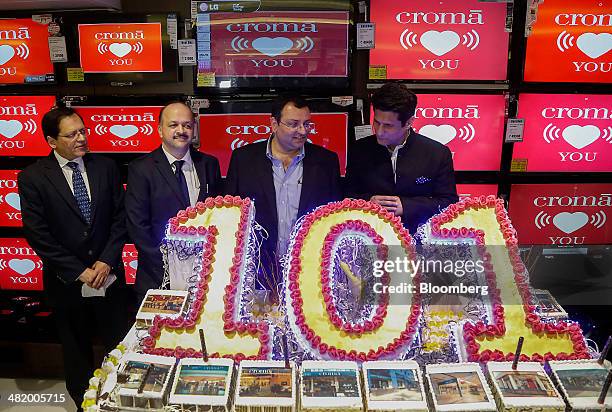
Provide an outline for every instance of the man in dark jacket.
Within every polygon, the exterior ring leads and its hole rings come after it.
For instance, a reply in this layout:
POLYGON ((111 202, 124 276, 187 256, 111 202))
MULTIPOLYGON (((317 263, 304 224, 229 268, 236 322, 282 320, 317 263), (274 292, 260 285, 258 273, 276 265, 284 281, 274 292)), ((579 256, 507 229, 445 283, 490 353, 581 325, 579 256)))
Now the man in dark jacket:
POLYGON ((79 409, 94 369, 91 336, 94 323, 108 353, 123 338, 129 326, 127 321, 125 277, 121 257, 126 238, 124 202, 124 193, 118 168, 112 160, 88 153, 87 131, 80 116, 70 108, 54 108, 42 118, 42 130, 52 151, 49 156, 28 167, 19 174, 18 180, 25 237, 43 263, 44 292, 52 309, 63 351, 66 387, 79 409), (97 293, 101 296, 85 296, 97 293))
POLYGON ((369 200, 382 206, 401 218, 405 226, 414 234, 418 226, 450 204, 458 201, 451 152, 447 147, 412 130, 417 101, 417 96, 400 83, 386 83, 371 96, 374 112, 373 126, 375 134, 357 141, 349 151, 346 177, 349 196, 369 200))

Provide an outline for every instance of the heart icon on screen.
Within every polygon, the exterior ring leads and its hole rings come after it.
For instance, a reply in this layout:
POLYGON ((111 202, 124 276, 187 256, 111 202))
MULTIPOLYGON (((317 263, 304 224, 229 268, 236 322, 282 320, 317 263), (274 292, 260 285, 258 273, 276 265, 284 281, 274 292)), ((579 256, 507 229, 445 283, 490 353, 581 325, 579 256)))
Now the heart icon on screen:
POLYGON ((453 50, 460 42, 460 38, 458 34, 453 31, 447 31, 439 32, 434 30, 430 30, 422 34, 420 38, 421 45, 437 56, 441 56, 453 50))
POLYGON ((9 45, 0 45, 0 65, 3 65, 12 59, 12 57, 15 55, 15 51, 13 47, 9 45))
POLYGON ((588 215, 582 212, 576 212, 572 213, 566 212, 562 212, 553 217, 553 224, 559 229, 565 233, 570 234, 585 226, 588 222, 588 215))
POLYGON ((449 125, 442 125, 438 126, 434 125, 427 125, 420 128, 419 133, 429 138, 437 141, 440 143, 445 145, 451 141, 456 137, 457 131, 453 126, 449 125))
POLYGON ((8 204, 13 208, 20 211, 21 209, 19 193, 12 192, 5 195, 4 199, 6 202, 8 204))
POLYGON ((131 268, 136 270, 138 266, 138 260, 133 260, 129 262, 129 265, 131 268))
POLYGON ((22 275, 26 275, 32 271, 35 267, 35 263, 29 259, 12 259, 8 262, 8 266, 14 271, 22 275))
POLYGON ((17 120, 0 120, 0 134, 8 138, 12 138, 19 134, 22 131, 23 127, 22 123, 17 120))
POLYGON ((581 149, 591 144, 596 141, 599 137, 601 133, 599 128, 595 126, 591 125, 583 126, 573 125, 565 128, 562 133, 563 139, 572 146, 577 149, 581 149))
POLYGON ((125 139, 130 137, 138 133, 138 127, 133 125, 114 125, 109 128, 110 132, 120 138, 125 139))
POLYGON ((260 37, 252 41, 252 47, 259 52, 268 56, 273 57, 280 55, 289 50, 293 47, 293 42, 291 39, 284 37, 277 37, 273 38, 267 37, 260 37))
POLYGON ((117 57, 121 58, 123 57, 132 51, 132 46, 128 43, 112 43, 109 48, 110 52, 117 56, 117 57))
POLYGON ((612 34, 608 33, 601 33, 597 34, 593 33, 584 33, 578 37, 576 44, 581 51, 589 57, 595 59, 605 54, 612 49, 612 34))

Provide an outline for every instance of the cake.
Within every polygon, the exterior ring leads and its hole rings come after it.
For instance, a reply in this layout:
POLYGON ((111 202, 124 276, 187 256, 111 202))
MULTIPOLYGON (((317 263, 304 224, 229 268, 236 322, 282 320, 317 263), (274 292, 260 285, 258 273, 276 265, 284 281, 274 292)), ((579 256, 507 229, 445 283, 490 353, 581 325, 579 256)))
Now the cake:
POLYGON ((300 373, 300 387, 301 409, 305 411, 334 411, 363 410, 363 404, 358 366, 355 362, 345 361, 307 361, 303 361, 300 373))
POLYGON ((495 392, 495 396, 499 411, 534 410, 557 411, 561 412, 565 410, 565 404, 540 363, 536 362, 518 362, 516 370, 512 370, 512 362, 489 362, 487 366, 490 381, 495 392))
POLYGON ((554 380, 557 384, 564 399, 570 407, 572 411, 584 411, 593 410, 612 409, 612 390, 609 388, 603 404, 599 404, 598 400, 607 377, 610 372, 608 368, 594 360, 581 360, 579 361, 551 361, 549 364, 554 380))
POLYGON ((243 360, 240 365, 237 379, 235 401, 235 412, 256 412, 260 411, 273 412, 291 412, 297 410, 296 380, 296 365, 290 362, 290 368, 286 368, 283 361, 257 361, 243 360))
POLYGON ((520 257, 516 232, 509 219, 502 200, 491 196, 474 198, 465 198, 450 206, 419 229, 419 235, 424 243, 443 243, 447 244, 472 242, 485 264, 485 277, 488 287, 487 321, 465 322, 459 330, 461 343, 460 354, 465 360, 482 362, 513 360, 517 339, 522 336, 526 338, 521 359, 542 362, 549 360, 589 359, 588 349, 578 323, 543 319, 537 312, 529 285, 529 275, 520 257))
POLYGON ((132 353, 124 355, 122 364, 120 367, 120 372, 117 377, 117 385, 118 403, 122 408, 163 409, 167 398, 169 382, 175 363, 174 359, 166 357, 132 353))
POLYGON ((181 359, 178 364, 168 402, 173 407, 179 406, 183 410, 194 410, 227 412, 231 411, 231 393, 233 389, 232 383, 234 363, 231 359, 211 359, 207 361, 200 359, 181 359))
POLYGON ((479 364, 475 363, 458 363, 450 364, 441 364, 426 365, 426 374, 430 399, 433 405, 433 410, 442 412, 451 411, 497 411, 490 388, 485 379, 479 364))
POLYGON ((401 411, 424 412, 428 411, 423 382, 419 365, 413 361, 366 361, 362 365, 365 393, 366 411, 401 411))
POLYGON ((156 315, 162 315, 171 319, 175 319, 182 315, 187 303, 187 291, 181 290, 169 290, 151 289, 147 291, 136 316, 136 325, 139 329, 151 326, 156 315))

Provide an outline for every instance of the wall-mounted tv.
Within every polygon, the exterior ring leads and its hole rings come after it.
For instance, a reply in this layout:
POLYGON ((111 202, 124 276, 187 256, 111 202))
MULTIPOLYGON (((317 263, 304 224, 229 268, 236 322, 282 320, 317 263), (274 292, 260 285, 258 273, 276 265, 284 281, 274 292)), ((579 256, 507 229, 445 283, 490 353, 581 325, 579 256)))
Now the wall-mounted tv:
POLYGON ((537 6, 537 18, 527 39, 524 79, 529 82, 567 82, 612 83, 612 56, 610 52, 612 48, 612 34, 609 29, 612 24, 612 0, 582 0, 578 1, 556 0, 546 0, 537 6))
POLYGON ((0 227, 18 227, 22 226, 21 209, 20 197, 18 192, 17 177, 19 170, 0 170, 0 227))
POLYGON ((335 1, 327 3, 309 4, 302 1, 286 1, 269 7, 264 1, 257 11, 228 12, 209 8, 205 11, 200 10, 197 19, 197 40, 198 86, 205 87, 238 88, 264 88, 277 89, 294 87, 315 89, 323 87, 344 88, 348 86, 349 44, 349 1, 335 1), (332 8, 322 11, 316 7, 332 8))
POLYGON ((50 57, 48 38, 49 38, 48 25, 36 22, 31 19, 25 18, 21 19, 0 19, 0 84, 42 83, 55 81, 54 70, 50 57))
MULTIPOLYGON (((225 102, 217 101, 212 104, 210 109, 201 110, 199 123, 200 135, 200 150, 213 155, 219 159, 222 176, 226 175, 232 150, 247 144, 265 140, 271 135, 270 120, 270 101, 237 101, 225 102)), ((346 169, 347 133, 349 116, 347 112, 338 107, 332 107, 331 104, 311 102, 312 120, 315 126, 308 138, 311 142, 322 146, 337 153, 340 163, 341 174, 344 175, 346 169)))
POLYGON ((525 119, 523 142, 514 144, 513 161, 522 163, 524 171, 531 172, 612 172, 612 98, 608 95, 552 94, 532 94, 527 93, 519 95, 518 117, 525 119))
POLYGON ((46 142, 41 129, 40 124, 43 115, 55 105, 55 96, 0 96, 0 156, 45 156, 50 152, 50 148, 46 142))
POLYGON ((43 291, 42 262, 24 238, 0 238, 0 289, 5 290, 26 290, 43 291))
POLYGON ((371 20, 376 26, 375 48, 370 51, 370 66, 377 66, 387 79, 431 80, 439 81, 454 80, 467 80, 478 81, 505 80, 507 75, 509 33, 506 29, 507 4, 497 2, 486 2, 475 0, 443 0, 439 1, 421 0, 404 1, 390 0, 371 0, 371 20))

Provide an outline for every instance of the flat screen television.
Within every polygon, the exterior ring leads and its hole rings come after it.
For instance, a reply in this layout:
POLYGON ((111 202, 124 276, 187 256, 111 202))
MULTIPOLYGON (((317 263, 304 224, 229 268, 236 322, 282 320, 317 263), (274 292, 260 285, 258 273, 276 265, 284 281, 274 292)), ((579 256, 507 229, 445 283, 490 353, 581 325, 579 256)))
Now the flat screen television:
MULTIPOLYGON (((247 144, 265 140, 271 135, 270 120, 271 101, 246 101, 213 101, 209 109, 201 109, 199 120, 200 140, 200 150, 213 155, 219 159, 222 176, 226 175, 232 151, 237 148, 247 144)), ((311 101, 312 120, 315 126, 308 138, 311 142, 322 146, 337 153, 340 163, 341 174, 345 175, 347 148, 347 134, 349 118, 347 111, 338 106, 334 106, 327 100, 311 101)))
POLYGON ((546 0, 537 6, 537 18, 528 35, 524 71, 524 80, 528 82, 562 82, 585 83, 612 83, 612 63, 611 59, 612 37, 610 30, 612 23, 612 0, 584 0, 578 1, 556 0, 546 0))
POLYGON ((46 141, 43 135, 40 124, 43 115, 55 105, 55 96, 25 96, 0 96, 0 156, 46 156, 51 150, 46 141))
MULTIPOLYGON (((282 89, 294 88, 319 90, 323 88, 346 88, 349 84, 349 2, 344 0, 314 3, 292 0, 284 2, 263 1, 256 11, 231 12, 223 9, 213 10, 208 5, 205 12, 200 6, 197 18, 197 86, 217 88, 282 89)), ((209 2, 198 2, 205 5, 209 2)))
POLYGON ((43 291, 42 262, 24 238, 0 238, 0 290, 18 290, 39 291, 43 291))
POLYGON ((177 50, 171 47, 168 31, 168 15, 158 14, 137 15, 100 13, 91 15, 67 16, 65 20, 67 42, 75 46, 69 48, 69 58, 68 67, 79 67, 83 69, 85 81, 102 84, 119 83, 176 82, 179 78, 177 50))
POLYGON ((517 231, 519 243, 524 245, 533 244, 558 245, 563 246, 587 244, 612 244, 612 184, 607 183, 599 184, 580 184, 568 183, 566 184, 519 184, 511 186, 509 212, 513 225, 517 231))
POLYGON ((507 4, 497 2, 484 2, 476 0, 443 0, 439 1, 421 0, 404 1, 390 0, 371 0, 370 20, 376 25, 375 49, 370 50, 370 66, 378 68, 375 79, 432 80, 437 81, 484 81, 505 80, 507 75, 509 34, 506 30, 507 4))
POLYGON ((512 158, 516 165, 520 164, 523 171, 530 172, 612 172, 612 99, 610 95, 558 94, 536 94, 524 93, 519 95, 518 104, 518 117, 525 120, 523 141, 514 145, 512 158))
POLYGON ((46 83, 55 81, 54 68, 50 58, 49 45, 48 40, 49 36, 48 25, 39 23, 27 18, 17 19, 0 19, 0 84, 46 83))
MULTIPOLYGON (((506 108, 506 96, 502 94, 477 95, 473 94, 417 94, 418 101, 413 129, 417 132, 449 147, 453 155, 454 170, 459 171, 500 171, 506 108)), ((374 118, 373 108, 371 108, 370 119, 374 118)))
POLYGON ((91 130, 88 139, 89 147, 92 152, 107 153, 147 153, 157 148, 160 144, 160 138, 157 130, 158 124, 158 117, 161 106, 83 106, 71 105, 83 118, 84 124, 91 130))

